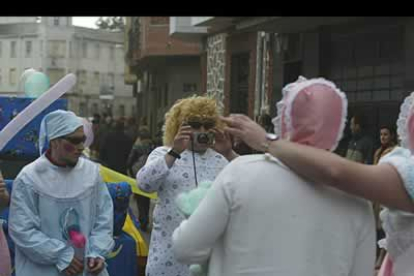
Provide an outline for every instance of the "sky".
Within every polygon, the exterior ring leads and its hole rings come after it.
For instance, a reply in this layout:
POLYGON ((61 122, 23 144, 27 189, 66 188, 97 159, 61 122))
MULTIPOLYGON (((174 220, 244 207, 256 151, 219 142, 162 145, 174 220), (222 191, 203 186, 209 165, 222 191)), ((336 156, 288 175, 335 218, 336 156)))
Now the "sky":
POLYGON ((92 28, 97 28, 95 24, 95 22, 100 18, 98 17, 73 17, 72 20, 73 25, 78 26, 92 28))

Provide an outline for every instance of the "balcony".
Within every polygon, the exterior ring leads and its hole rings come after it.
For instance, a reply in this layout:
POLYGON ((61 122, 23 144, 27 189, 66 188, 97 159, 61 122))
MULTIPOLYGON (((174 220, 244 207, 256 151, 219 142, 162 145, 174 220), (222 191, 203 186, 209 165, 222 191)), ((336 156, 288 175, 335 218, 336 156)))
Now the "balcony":
POLYGON ((196 42, 200 42, 202 36, 207 35, 207 27, 197 27, 192 24, 192 17, 170 17, 169 33, 171 37, 180 39, 185 41, 196 42))
POLYGON ((165 21, 157 17, 140 17, 140 28, 138 42, 139 48, 135 47, 132 50, 132 58, 140 62, 144 59, 155 57, 184 56, 190 56, 199 55, 201 50, 201 46, 199 42, 185 41, 170 36, 170 26, 168 16, 165 21))
POLYGON ((64 57, 52 56, 51 56, 46 59, 46 67, 49 68, 54 68, 52 69, 61 68, 65 68, 66 66, 66 60, 64 57))
POLYGON ((213 19, 218 17, 191 17, 191 24, 194 26, 209 26, 209 25, 213 19))
POLYGON ((100 89, 100 91, 99 98, 103 100, 114 100, 114 86, 102 85, 100 89))
POLYGON ((208 27, 208 31, 211 33, 212 32, 217 32, 224 31, 224 30, 233 26, 239 21, 247 18, 249 17, 193 17, 192 16, 191 21, 192 26, 199 27, 208 27))

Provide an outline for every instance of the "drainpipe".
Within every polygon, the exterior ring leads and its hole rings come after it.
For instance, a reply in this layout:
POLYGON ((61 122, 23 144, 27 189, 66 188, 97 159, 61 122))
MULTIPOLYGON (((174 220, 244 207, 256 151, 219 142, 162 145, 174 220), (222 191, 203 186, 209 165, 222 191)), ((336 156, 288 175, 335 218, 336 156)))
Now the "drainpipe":
POLYGON ((263 59, 263 32, 258 32, 257 35, 256 59, 256 79, 255 88, 254 109, 254 119, 256 120, 259 115, 260 115, 260 111, 262 94, 262 72, 263 63, 262 65, 263 59))
POLYGON ((267 95, 268 83, 269 57, 268 48, 269 38, 269 34, 265 33, 263 33, 263 38, 262 43, 263 41, 262 56, 263 60, 262 65, 262 80, 261 85, 262 85, 261 89, 260 110, 260 114, 268 113, 268 99, 267 95))

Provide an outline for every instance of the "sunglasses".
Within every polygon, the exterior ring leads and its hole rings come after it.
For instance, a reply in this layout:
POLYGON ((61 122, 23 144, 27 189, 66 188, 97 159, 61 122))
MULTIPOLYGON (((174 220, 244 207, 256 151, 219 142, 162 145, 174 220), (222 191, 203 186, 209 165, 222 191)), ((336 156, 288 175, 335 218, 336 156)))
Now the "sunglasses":
POLYGON ((215 122, 213 121, 207 121, 203 122, 197 121, 187 121, 187 125, 188 125, 195 129, 200 129, 203 125, 206 130, 211 129, 215 127, 215 122))
POLYGON ((60 137, 63 139, 74 145, 78 145, 82 143, 85 143, 86 139, 86 136, 81 136, 83 137, 60 137))

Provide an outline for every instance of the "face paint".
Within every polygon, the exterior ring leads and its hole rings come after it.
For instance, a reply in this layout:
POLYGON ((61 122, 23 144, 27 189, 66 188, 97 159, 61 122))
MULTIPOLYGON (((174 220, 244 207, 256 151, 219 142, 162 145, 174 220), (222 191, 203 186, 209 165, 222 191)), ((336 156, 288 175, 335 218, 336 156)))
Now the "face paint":
POLYGON ((75 151, 76 149, 77 148, 73 145, 69 143, 66 143, 64 146, 64 150, 69 153, 71 153, 75 151))
POLYGON ((58 151, 61 159, 66 165, 71 166, 75 166, 84 149, 84 143, 86 139, 82 127, 80 127, 72 134, 68 136, 61 137, 61 145, 58 151))

